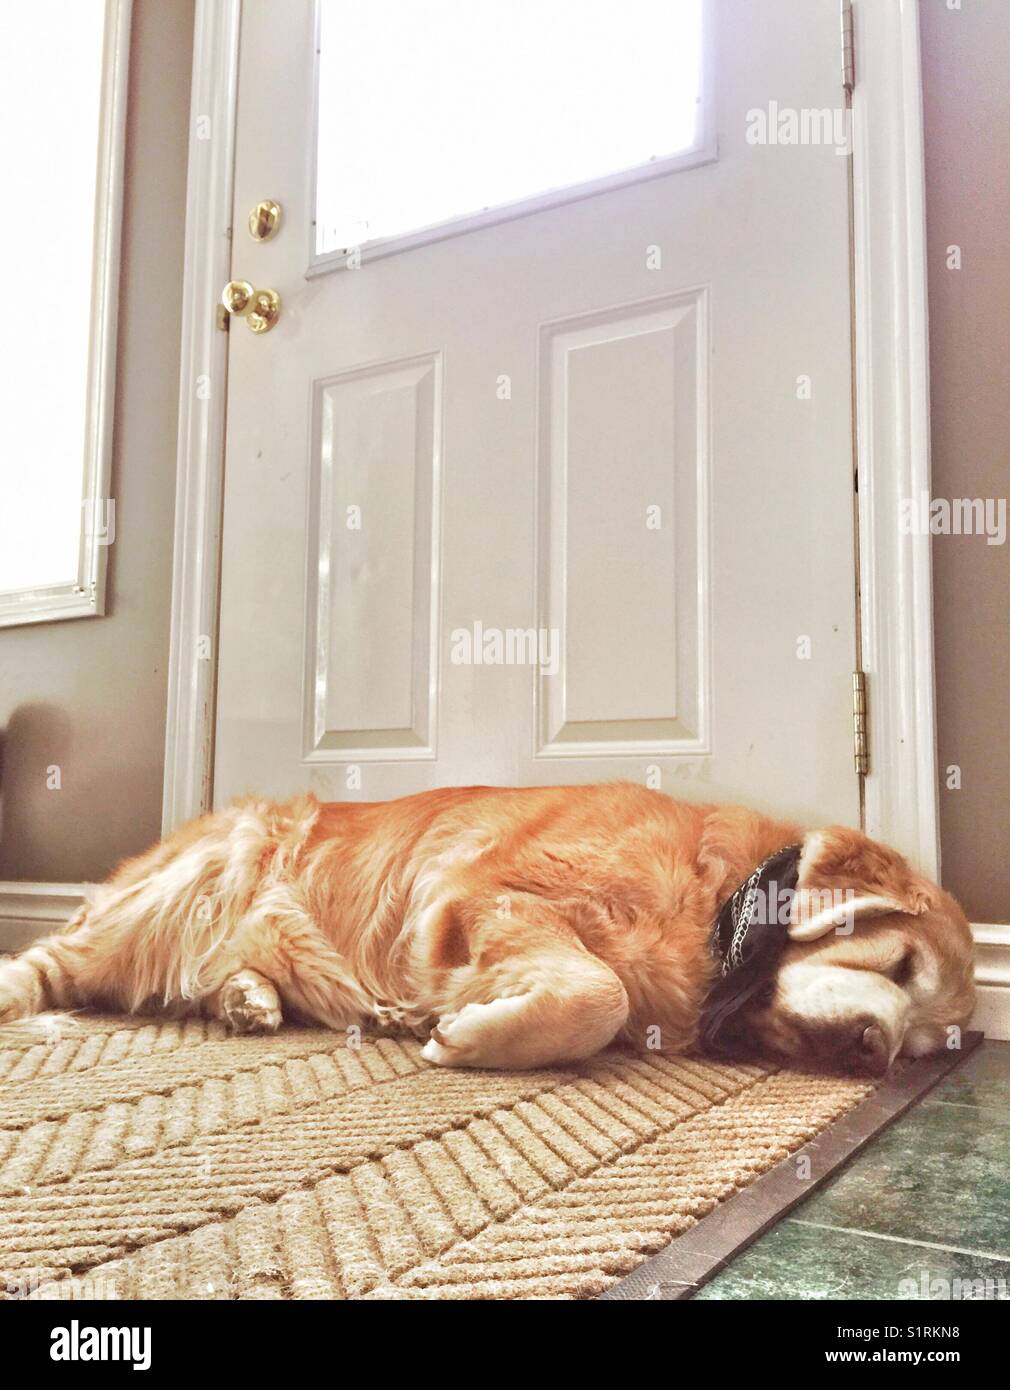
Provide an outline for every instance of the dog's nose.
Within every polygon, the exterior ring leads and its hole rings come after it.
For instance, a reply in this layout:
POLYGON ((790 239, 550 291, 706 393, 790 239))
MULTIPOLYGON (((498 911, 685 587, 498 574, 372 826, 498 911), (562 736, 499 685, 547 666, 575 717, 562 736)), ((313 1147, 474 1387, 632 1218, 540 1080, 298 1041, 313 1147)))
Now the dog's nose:
POLYGON ((872 1076, 883 1076, 887 1070, 890 1058, 890 1046, 884 1030, 877 1024, 869 1024, 860 1030, 856 1047, 854 1060, 859 1069, 872 1076))

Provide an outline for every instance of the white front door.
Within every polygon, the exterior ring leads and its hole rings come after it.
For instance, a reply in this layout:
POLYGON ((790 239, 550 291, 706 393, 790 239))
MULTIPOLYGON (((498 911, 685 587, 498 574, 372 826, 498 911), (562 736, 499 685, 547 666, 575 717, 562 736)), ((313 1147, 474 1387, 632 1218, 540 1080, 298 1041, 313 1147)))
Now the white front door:
POLYGON ((744 801, 817 820, 858 821, 851 732, 854 602, 847 157, 837 146, 841 92, 837 0, 712 0, 697 48, 690 1, 628 0, 618 8, 593 1, 323 0, 320 38, 308 0, 245 0, 242 20, 232 276, 280 293, 280 321, 264 335, 231 320, 215 801, 248 791, 374 800, 453 783, 559 783, 628 777, 692 799, 744 801), (249 210, 266 198, 283 208, 277 235, 257 242, 246 232, 249 210))

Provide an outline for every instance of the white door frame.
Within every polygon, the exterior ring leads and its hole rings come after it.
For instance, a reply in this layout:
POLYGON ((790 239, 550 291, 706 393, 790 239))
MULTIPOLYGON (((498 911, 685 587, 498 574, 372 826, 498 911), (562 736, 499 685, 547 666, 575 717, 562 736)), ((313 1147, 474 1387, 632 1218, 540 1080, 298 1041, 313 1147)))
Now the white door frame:
MULTIPOLYGON (((866 831, 900 848, 933 877, 939 874, 930 537, 899 532, 900 503, 929 489, 929 409, 922 109, 917 0, 853 0, 857 70, 853 102, 856 381, 862 641, 870 704, 870 769, 865 786, 866 831)), ((214 305, 230 274, 232 180, 240 0, 197 0, 188 191, 173 595, 163 819, 166 832, 210 806, 212 790, 215 679, 228 337, 217 328, 214 305)))
POLYGON ((231 279, 232 206, 239 28, 241 0, 197 0, 194 29, 183 285, 176 498, 162 829, 167 831, 210 808, 212 788, 226 404, 228 335, 220 329, 217 309, 222 288, 231 279))
POLYGON ((856 438, 859 478, 860 623, 869 702, 870 772, 865 781, 865 830, 896 846, 936 880, 940 874, 938 778, 936 745, 931 536, 903 533, 899 523, 903 501, 930 493, 930 423, 924 156, 918 0, 853 0, 857 76, 852 96, 856 438))

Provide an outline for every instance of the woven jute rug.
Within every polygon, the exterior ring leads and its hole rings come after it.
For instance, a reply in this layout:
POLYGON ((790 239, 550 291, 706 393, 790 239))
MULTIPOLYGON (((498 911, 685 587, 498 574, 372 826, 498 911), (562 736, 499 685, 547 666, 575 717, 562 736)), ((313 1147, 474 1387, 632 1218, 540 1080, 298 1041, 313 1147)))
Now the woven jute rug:
POLYGON ((746 1065, 608 1051, 579 1066, 515 1074, 437 1069, 424 1062, 414 1041, 389 1037, 351 1039, 322 1030, 290 1028, 270 1037, 232 1038, 211 1021, 159 1022, 79 1015, 0 1027, 0 1296, 168 1299, 591 1299, 870 1094, 871 1084, 746 1065))

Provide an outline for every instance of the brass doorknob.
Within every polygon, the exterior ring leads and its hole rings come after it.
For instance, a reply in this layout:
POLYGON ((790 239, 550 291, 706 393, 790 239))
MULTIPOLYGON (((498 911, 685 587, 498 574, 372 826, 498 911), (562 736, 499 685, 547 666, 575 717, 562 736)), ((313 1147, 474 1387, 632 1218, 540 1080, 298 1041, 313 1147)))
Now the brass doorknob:
POLYGON ((268 332, 279 320, 281 309, 280 296, 273 290, 255 288, 250 282, 237 280, 228 283, 222 292, 221 303, 230 315, 244 318, 251 331, 260 334, 268 332))

